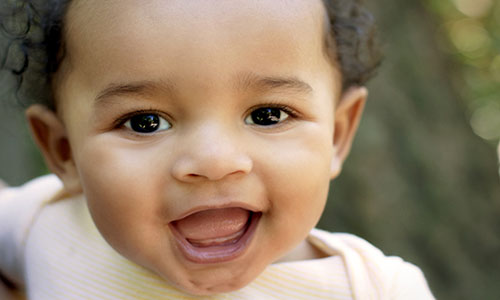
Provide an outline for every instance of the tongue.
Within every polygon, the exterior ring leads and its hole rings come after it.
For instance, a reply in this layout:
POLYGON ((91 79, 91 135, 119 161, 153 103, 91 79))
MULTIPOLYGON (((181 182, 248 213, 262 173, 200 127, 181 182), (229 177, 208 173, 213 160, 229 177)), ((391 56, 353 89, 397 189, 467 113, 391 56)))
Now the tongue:
POLYGON ((242 230, 245 226, 248 220, 250 214, 248 210, 237 208, 227 208, 225 209, 217 209, 202 211, 191 215, 175 222, 177 229, 186 239, 197 240, 205 240, 224 237, 232 235, 242 230))

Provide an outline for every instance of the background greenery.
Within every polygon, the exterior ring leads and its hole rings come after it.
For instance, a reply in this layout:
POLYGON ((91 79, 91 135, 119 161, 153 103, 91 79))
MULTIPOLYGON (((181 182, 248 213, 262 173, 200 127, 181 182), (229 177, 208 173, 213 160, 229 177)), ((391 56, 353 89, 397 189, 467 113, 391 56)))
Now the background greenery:
POLYGON ((497 162, 494 149, 500 135, 500 2, 491 0, 437 0, 415 1, 377 0, 368 3, 378 19, 385 50, 385 59, 379 74, 369 85, 371 95, 352 154, 344 168, 343 175, 333 184, 327 211, 319 225, 330 230, 352 232, 366 238, 387 253, 401 256, 418 265, 424 270, 432 290, 439 299, 500 299, 500 188, 497 162))
MULTIPOLYGON (((497 161, 494 148, 500 137, 500 3, 495 0, 430 0, 414 1, 378 0, 368 2, 379 22, 385 58, 379 74, 369 85, 371 95, 352 153, 340 178, 333 183, 330 198, 320 226, 333 231, 346 231, 362 236, 382 249, 386 254, 397 255, 420 266, 424 271, 435 295, 440 299, 500 299, 500 186, 497 161)), ((12 101, 1 101, 0 117, 0 177, 13 186, 46 172, 40 157, 28 136, 22 114, 12 101)))

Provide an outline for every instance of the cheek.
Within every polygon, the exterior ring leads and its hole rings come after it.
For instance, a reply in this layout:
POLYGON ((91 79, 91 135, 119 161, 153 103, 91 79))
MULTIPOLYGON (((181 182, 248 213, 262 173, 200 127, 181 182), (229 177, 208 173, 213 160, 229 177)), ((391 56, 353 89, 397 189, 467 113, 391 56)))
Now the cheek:
POLYGON ((317 223, 323 211, 326 201, 329 184, 329 165, 332 158, 333 148, 329 132, 323 127, 313 124, 288 139, 283 139, 278 142, 271 140, 261 146, 259 157, 256 161, 255 169, 265 189, 269 208, 262 219, 262 227, 265 233, 261 243, 266 245, 267 253, 272 254, 271 260, 276 259, 291 250, 303 240, 317 223))
POLYGON ((131 149, 109 140, 105 141, 95 139, 85 143, 76 160, 80 174, 81 181, 91 214, 99 230, 109 243, 119 249, 135 243, 135 238, 153 239, 156 231, 151 229, 161 225, 161 214, 158 188, 159 184, 158 178, 162 178, 161 173, 161 167, 151 161, 152 156, 142 152, 139 154, 135 149, 131 149))
POLYGON ((270 196, 271 205, 275 208, 273 213, 282 215, 289 222, 297 222, 297 219, 307 222, 309 226, 314 226, 322 213, 326 200, 329 184, 330 165, 333 154, 333 148, 329 131, 322 127, 313 124, 296 133, 303 138, 298 139, 292 137, 277 144, 271 143, 261 149, 266 149, 259 161, 262 169, 267 171, 262 177, 266 184, 267 191, 270 196))

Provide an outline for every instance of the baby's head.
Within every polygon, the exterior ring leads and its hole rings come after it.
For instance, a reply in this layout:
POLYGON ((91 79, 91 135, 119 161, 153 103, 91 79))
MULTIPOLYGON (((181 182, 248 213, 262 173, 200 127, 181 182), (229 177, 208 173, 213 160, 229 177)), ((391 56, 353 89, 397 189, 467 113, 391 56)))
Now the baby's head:
MULTIPOLYGON (((211 294, 239 289, 259 275, 267 265, 278 260, 310 257, 313 251, 301 243, 320 218, 327 197, 329 181, 338 175, 349 150, 366 97, 366 91, 362 86, 378 62, 378 55, 373 46, 373 23, 355 0, 333 1, 309 0, 205 1, 74 0, 70 1, 41 1, 51 9, 39 8, 33 20, 45 22, 45 39, 38 40, 34 31, 27 53, 27 63, 42 56, 40 68, 46 75, 48 88, 39 96, 46 103, 31 105, 27 110, 27 116, 37 142, 51 170, 60 177, 69 193, 84 193, 94 222, 106 241, 123 256, 151 270, 183 290, 193 294, 211 294)), ((18 71, 28 79, 32 65, 18 71)))

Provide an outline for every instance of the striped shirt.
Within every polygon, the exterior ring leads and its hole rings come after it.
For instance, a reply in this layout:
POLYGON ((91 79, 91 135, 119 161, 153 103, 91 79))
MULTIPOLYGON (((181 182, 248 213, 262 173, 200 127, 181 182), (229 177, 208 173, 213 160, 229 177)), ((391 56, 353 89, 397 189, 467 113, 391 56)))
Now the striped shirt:
POLYGON ((420 269, 396 257, 388 257, 364 240, 350 234, 332 233, 316 229, 311 231, 307 241, 331 256, 320 259, 277 263, 271 265, 251 283, 242 289, 228 293, 202 297, 188 295, 171 286, 154 273, 124 258, 106 243, 97 230, 87 209, 84 197, 80 196, 51 201, 62 188, 60 181, 53 174, 35 180, 19 188, 9 188, 0 192, 0 272, 16 283, 26 287, 28 299, 38 300, 77 299, 222 299, 301 299, 305 300, 326 299, 420 299, 434 299, 420 269))

